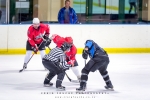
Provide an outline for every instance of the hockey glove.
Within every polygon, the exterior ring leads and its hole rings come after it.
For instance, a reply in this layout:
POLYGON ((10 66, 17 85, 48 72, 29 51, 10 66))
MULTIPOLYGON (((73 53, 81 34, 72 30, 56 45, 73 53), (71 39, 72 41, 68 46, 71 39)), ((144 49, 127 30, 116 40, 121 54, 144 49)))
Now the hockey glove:
POLYGON ((51 40, 48 38, 46 41, 45 46, 47 46, 47 47, 51 44, 51 40))
POLYGON ((38 51, 38 47, 36 46, 31 48, 33 49, 31 50, 33 50, 36 55, 38 51))
POLYGON ((74 67, 74 64, 75 60, 71 60, 67 62, 70 66, 71 64, 71 67, 74 67))
POLYGON ((48 37, 50 36, 44 35, 44 39, 47 40, 43 42, 46 44, 44 45, 48 47, 50 45, 51 41, 52 40, 48 37))
POLYGON ((82 55, 83 58, 86 59, 88 58, 88 53, 89 55, 88 50, 83 50, 82 55))
POLYGON ((44 35, 43 37, 46 41, 49 37, 49 35, 44 35))

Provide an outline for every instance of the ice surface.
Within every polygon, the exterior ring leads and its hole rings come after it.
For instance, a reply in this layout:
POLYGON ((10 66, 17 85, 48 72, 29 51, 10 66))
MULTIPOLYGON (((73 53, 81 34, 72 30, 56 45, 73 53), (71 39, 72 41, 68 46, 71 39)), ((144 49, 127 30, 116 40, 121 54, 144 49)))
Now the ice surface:
MULTIPOLYGON (((65 77, 65 78, 62 85, 67 87, 66 88, 66 92, 62 92, 59 95, 58 91, 56 91, 55 87, 56 75, 52 81, 55 85, 52 87, 43 87, 43 82, 46 75, 48 71, 45 71, 43 65, 42 66, 40 55, 35 55, 31 60, 28 65, 28 66, 27 70, 21 73, 17 72, 22 68, 24 57, 26 55, 1 55, 0 58, 0 100, 48 100, 73 99, 71 100, 87 99, 92 100, 90 99, 97 100, 150 100, 149 90, 150 88, 150 54, 109 54, 110 59, 110 63, 108 66, 108 70, 110 77, 111 80, 114 86, 115 91, 109 91, 104 88, 105 84, 103 80, 98 71, 89 74, 89 78, 87 84, 87 89, 85 93, 86 94, 77 94, 75 89, 79 87, 79 83, 72 83, 68 81, 67 77, 65 77), (48 93, 49 94, 44 94, 44 93, 48 93), (87 94, 90 93, 92 94, 87 94)), ((84 66, 84 60, 83 60, 81 55, 77 55, 77 60, 79 64, 78 68, 80 69, 81 71, 84 66)), ((73 73, 72 70, 68 70, 67 73, 71 79, 76 79, 76 77, 73 73)))

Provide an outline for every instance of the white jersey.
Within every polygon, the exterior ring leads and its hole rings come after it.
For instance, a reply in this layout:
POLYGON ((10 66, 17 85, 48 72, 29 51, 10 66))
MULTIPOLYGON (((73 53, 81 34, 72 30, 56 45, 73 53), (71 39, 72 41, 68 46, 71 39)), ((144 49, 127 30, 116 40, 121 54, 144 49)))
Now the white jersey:
POLYGON ((66 56, 64 52, 63 52, 61 48, 57 47, 56 47, 52 49, 49 54, 45 55, 43 58, 50 61, 55 62, 57 63, 58 61, 63 69, 66 69, 72 66, 70 65, 68 65, 66 61, 66 56))

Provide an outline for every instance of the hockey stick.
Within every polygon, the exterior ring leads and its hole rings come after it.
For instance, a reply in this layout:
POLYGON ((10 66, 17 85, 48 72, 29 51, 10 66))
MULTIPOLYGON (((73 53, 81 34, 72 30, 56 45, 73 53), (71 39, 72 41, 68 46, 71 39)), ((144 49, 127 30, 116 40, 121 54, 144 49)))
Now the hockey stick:
MULTIPOLYGON (((26 64, 27 65, 34 55, 36 53, 34 52, 26 64)), ((39 46, 38 49, 40 47, 45 40, 42 38, 43 40, 39 46)), ((25 67, 22 67, 24 68, 18 71, 21 72, 25 70, 25 67)))
MULTIPOLYGON (((28 64, 30 60, 31 60, 35 53, 34 52, 26 64, 28 64)), ((19 72, 23 72, 21 71, 25 70, 24 66, 23 69, 19 70, 19 72)))
POLYGON ((66 71, 65 74, 71 83, 72 79, 69 79, 71 78, 67 75, 66 71))
POLYGON ((70 82, 79 83, 79 80, 74 80, 69 77, 66 72, 65 73, 67 77, 70 82))
POLYGON ((64 72, 70 82, 79 83, 79 81, 78 80, 74 80, 70 78, 66 72, 64 72))
POLYGON ((86 64, 86 58, 85 60, 85 66, 86 64))
POLYGON ((51 50, 52 49, 48 46, 47 46, 49 50, 50 52, 51 50))

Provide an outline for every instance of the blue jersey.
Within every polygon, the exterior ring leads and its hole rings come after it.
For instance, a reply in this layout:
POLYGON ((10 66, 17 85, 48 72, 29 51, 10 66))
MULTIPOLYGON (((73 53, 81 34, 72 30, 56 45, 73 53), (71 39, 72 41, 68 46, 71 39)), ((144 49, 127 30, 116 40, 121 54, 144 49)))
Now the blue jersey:
POLYGON ((101 50, 99 51, 103 53, 101 54, 105 54, 104 48, 103 50, 100 46, 99 47, 97 43, 96 43, 92 40, 87 40, 85 44, 85 47, 88 47, 89 51, 88 49, 89 53, 89 55, 92 59, 94 57, 96 50, 101 50))

